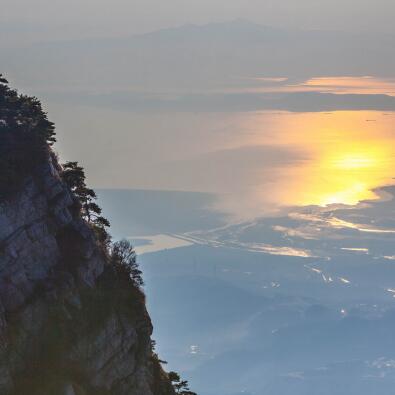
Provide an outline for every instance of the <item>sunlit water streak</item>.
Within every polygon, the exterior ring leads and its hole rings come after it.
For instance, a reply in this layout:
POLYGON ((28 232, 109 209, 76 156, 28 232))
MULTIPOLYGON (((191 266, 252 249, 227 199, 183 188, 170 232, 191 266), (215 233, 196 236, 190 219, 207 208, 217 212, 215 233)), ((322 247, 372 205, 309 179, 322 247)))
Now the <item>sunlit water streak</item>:
POLYGON ((249 88, 243 91, 255 92, 276 93, 282 92, 284 93, 301 92, 313 92, 339 94, 380 94, 384 95, 395 96, 395 80, 380 78, 372 76, 346 76, 338 77, 316 77, 297 83, 292 83, 286 78, 254 78, 265 85, 260 87, 249 88))

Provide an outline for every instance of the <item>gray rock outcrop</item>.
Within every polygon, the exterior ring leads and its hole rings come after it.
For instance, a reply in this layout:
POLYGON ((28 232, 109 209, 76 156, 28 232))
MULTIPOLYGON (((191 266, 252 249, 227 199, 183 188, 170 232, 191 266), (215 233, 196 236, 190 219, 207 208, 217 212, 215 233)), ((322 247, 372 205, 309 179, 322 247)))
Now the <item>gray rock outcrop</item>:
POLYGON ((117 283, 114 278, 106 251, 97 241, 93 230, 80 216, 78 202, 60 176, 61 169, 52 153, 48 162, 41 165, 26 178, 17 192, 0 203, 0 395, 166 395, 174 392, 151 347, 152 324, 146 310, 144 297, 139 290, 134 291, 117 283))

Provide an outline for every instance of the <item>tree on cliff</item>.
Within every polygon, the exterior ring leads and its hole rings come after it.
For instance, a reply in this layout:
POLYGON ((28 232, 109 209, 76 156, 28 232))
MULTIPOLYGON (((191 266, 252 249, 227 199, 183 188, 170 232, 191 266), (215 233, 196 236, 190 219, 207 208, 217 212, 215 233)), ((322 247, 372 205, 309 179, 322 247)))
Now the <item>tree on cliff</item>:
POLYGON ((105 228, 110 226, 109 221, 101 215, 102 211, 95 201, 97 200, 97 196, 94 190, 87 187, 85 180, 86 178, 84 170, 77 162, 66 162, 63 166, 62 178, 78 198, 81 205, 81 212, 83 217, 88 223, 92 224, 97 232, 99 239, 104 242, 109 241, 109 236, 105 228))
POLYGON ((194 392, 190 391, 188 383, 189 382, 185 380, 181 380, 180 376, 177 372, 172 371, 168 373, 169 380, 170 380, 176 393, 176 394, 185 395, 198 395, 194 392))

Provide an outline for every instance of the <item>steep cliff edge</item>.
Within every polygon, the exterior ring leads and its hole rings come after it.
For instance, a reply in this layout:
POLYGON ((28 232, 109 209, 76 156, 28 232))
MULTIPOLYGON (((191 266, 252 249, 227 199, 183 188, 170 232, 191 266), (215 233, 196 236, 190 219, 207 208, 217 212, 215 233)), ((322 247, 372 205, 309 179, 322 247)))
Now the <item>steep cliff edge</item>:
MULTIPOLYGON (((4 174, 0 175, 0 191, 6 191, 0 201, 0 395, 172 395, 174 391, 166 373, 162 370, 151 344, 152 325, 146 310, 144 296, 140 290, 119 279, 110 263, 108 252, 98 240, 92 226, 81 217, 79 200, 62 179, 62 169, 51 150, 47 147, 36 162, 29 157, 30 167, 19 166, 11 150, 27 150, 24 138, 33 120, 16 121, 16 127, 25 126, 24 132, 13 134, 7 101, 0 97, 0 151, 6 152, 14 162, 8 173, 18 173, 18 182, 4 174)), ((3 86, 2 94, 9 91, 3 86)), ((36 155, 25 151, 24 155, 36 155)))

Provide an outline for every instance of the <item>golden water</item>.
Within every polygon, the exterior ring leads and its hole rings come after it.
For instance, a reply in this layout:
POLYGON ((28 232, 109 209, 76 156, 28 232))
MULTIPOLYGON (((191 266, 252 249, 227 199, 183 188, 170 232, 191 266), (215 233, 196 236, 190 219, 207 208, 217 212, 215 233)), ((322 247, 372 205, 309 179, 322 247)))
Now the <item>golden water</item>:
MULTIPOLYGON (((391 183, 395 173, 395 114, 369 111, 340 111, 331 113, 274 113, 263 112, 250 115, 248 121, 249 138, 247 144, 261 145, 282 146, 302 153, 301 159, 272 170, 276 174, 275 181, 270 184, 270 199, 284 205, 325 205, 334 203, 355 204, 362 200, 375 198, 374 188, 391 183)), ((262 171, 261 188, 262 201, 266 200, 269 191, 265 183, 266 172, 262 171)))

